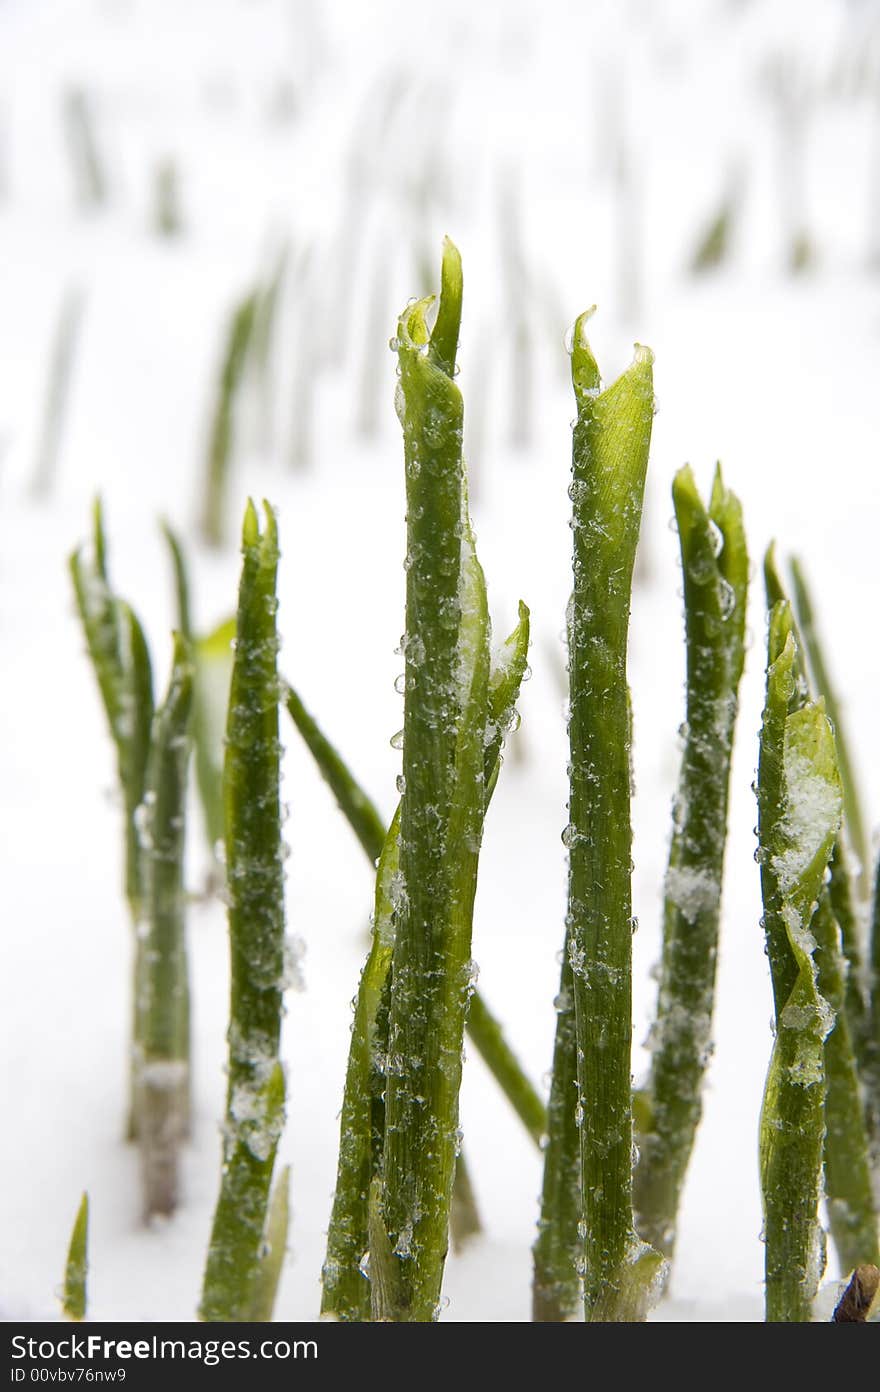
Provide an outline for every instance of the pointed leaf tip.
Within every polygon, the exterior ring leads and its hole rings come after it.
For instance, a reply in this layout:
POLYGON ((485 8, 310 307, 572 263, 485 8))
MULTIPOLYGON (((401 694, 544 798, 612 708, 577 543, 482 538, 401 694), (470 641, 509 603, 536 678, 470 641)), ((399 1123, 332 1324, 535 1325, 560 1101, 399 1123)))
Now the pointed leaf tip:
POLYGON ((572 335, 571 354, 571 367, 572 381, 577 402, 598 395, 601 388, 601 375, 586 332, 586 325, 597 310, 594 304, 576 319, 572 335))
POLYGON ((673 499, 680 495, 692 495, 699 498, 696 482, 692 467, 688 462, 675 472, 672 488, 673 499))
POLYGON ((252 547, 258 544, 259 538, 259 520, 253 500, 249 498, 246 505, 242 531, 242 543, 244 547, 252 547))
POLYGON ((435 302, 436 296, 432 294, 408 303, 399 318, 396 348, 399 353, 403 349, 422 348, 428 343, 429 337, 426 320, 427 312, 435 302))
POLYGON ((63 1290, 63 1310, 68 1317, 75 1320, 81 1320, 85 1317, 87 1305, 89 1203, 88 1191, 84 1191, 80 1201, 69 1244, 63 1290))
POLYGON ((264 538, 264 548, 273 559, 277 554, 278 538, 277 518, 274 507, 264 498, 262 504, 266 521, 266 528, 264 538))
POLYGON ((444 238, 441 269, 441 291, 437 318, 430 336, 429 355, 432 362, 450 377, 454 376, 461 320, 463 292, 463 274, 460 254, 454 243, 448 237, 444 238))

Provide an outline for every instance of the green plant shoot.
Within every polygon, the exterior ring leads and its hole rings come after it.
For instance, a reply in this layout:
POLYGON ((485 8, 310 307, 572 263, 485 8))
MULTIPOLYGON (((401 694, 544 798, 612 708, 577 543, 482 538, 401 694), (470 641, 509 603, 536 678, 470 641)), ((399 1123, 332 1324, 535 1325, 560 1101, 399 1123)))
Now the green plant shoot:
POLYGON ((252 502, 245 512, 235 656, 229 704, 224 781, 226 859, 230 948, 230 1020, 228 1036, 228 1084, 221 1184, 206 1265, 200 1314, 203 1320, 240 1321, 251 1317, 258 1282, 275 1155, 283 1124, 285 1087, 279 1054, 285 962, 283 865, 279 787, 280 760, 276 614, 277 532, 273 511, 266 505, 266 525, 262 535, 252 502))
POLYGON ((799 682, 797 645, 788 603, 776 603, 771 614, 766 702, 761 737, 758 785, 759 843, 764 921, 776 1013, 776 1034, 762 1109, 760 1156, 765 1225, 766 1319, 771 1322, 808 1321, 824 1261, 818 1215, 825 1130, 825 1041, 834 1022, 833 1010, 818 990, 815 957, 817 942, 811 926, 843 810, 832 730, 821 701, 807 702, 799 682))
POLYGON ((710 1050, 730 769, 739 682, 743 671, 748 562, 740 501, 725 488, 718 468, 708 508, 700 500, 690 467, 675 475, 673 497, 682 558, 687 646, 687 700, 683 755, 674 812, 674 825, 665 888, 663 950, 650 1075, 638 1108, 643 1122, 638 1128, 639 1160, 635 1171, 634 1196, 638 1230, 642 1238, 667 1256, 672 1256, 679 1199, 701 1113, 702 1082, 710 1050))

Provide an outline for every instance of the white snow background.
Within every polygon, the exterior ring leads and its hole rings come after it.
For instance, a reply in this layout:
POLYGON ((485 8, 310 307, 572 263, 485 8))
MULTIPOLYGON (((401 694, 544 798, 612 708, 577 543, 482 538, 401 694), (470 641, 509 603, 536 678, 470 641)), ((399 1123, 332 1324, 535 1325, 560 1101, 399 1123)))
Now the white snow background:
MULTIPOLYGON (((448 231, 464 255, 465 309, 460 360, 475 522, 498 638, 511 629, 520 596, 532 607, 532 675, 487 824, 474 925, 481 988, 536 1080, 550 1067, 565 891, 565 738, 560 668, 570 549, 567 494, 573 412, 563 335, 581 309, 598 302, 591 337, 607 381, 626 365, 636 338, 655 349, 658 405, 630 645, 635 731, 635 1075, 643 1071, 683 704, 684 641, 670 480, 687 460, 707 490, 716 458, 744 504, 754 570, 727 853, 714 1057, 684 1200, 673 1280, 656 1320, 760 1320, 763 1302, 756 1127, 772 1032, 752 826, 765 631, 759 560, 771 536, 807 564, 873 826, 878 810, 877 646, 880 396, 880 6, 872 0, 616 0, 612 3, 304 0, 0 0, 0 998, 4 1131, 0 1164, 0 1312, 5 1318, 52 1317, 79 1193, 91 1193, 90 1314, 97 1319, 192 1319, 219 1177, 227 980, 225 920, 221 903, 193 904, 189 927, 193 967, 196 1124, 179 1214, 147 1231, 140 1222, 136 1156, 123 1142, 130 951, 113 754, 73 605, 66 556, 87 534, 92 495, 104 495, 112 578, 147 623, 158 689, 167 681, 174 593, 157 518, 179 526, 191 551, 196 619, 206 629, 233 610, 238 567, 235 536, 246 495, 267 496, 280 510, 282 667, 383 810, 391 814, 400 756, 388 744, 402 722, 395 651, 403 625, 404 485, 389 336, 448 231), (269 442, 243 421, 225 551, 205 551, 194 528, 213 395, 228 313, 286 240, 291 246, 269 442), (30 496, 56 321, 72 288, 86 297, 54 483, 47 499, 30 496), (76 206, 62 120, 62 93, 74 85, 88 94, 110 187, 107 205, 90 213, 76 206), (742 200, 729 259, 713 274, 690 275, 689 259, 732 179, 742 200), (183 232, 160 239, 152 226, 153 171, 169 156, 179 169, 183 232), (789 219, 801 215, 816 255, 807 273, 787 272, 789 219), (512 345, 521 315, 531 330, 526 390, 511 380, 512 345), (520 242, 523 273, 512 282, 504 258, 520 242)), ((290 1103, 278 1161, 292 1164, 292 1237, 276 1310, 279 1319, 316 1318, 350 1018, 371 902, 370 868, 285 716, 289 931, 304 943, 304 990, 289 995, 283 1042, 290 1103)), ((486 1234, 448 1263, 444 1320, 526 1320, 541 1161, 477 1057, 468 1058, 461 1117, 486 1234)), ((199 889, 209 860, 194 805, 188 855, 190 885, 199 889)))

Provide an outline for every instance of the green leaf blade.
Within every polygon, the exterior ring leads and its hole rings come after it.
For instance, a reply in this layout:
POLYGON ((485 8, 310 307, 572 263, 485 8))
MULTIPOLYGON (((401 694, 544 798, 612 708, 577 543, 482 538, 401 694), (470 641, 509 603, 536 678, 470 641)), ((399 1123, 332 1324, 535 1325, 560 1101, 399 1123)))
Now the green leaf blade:
POLYGON ((711 1042, 732 745, 743 660, 748 577, 748 561, 740 502, 724 487, 720 467, 716 472, 709 507, 704 507, 689 467, 677 473, 672 490, 683 565, 687 648, 687 706, 684 742, 665 892, 663 950, 656 1020, 652 1033, 652 1062, 646 1090, 651 1122, 638 1135, 640 1155, 635 1174, 635 1203, 638 1229, 644 1239, 668 1256, 672 1256, 679 1199, 702 1110, 701 1089, 711 1042))
POLYGON ((85 1319, 87 1311, 88 1240, 89 1230, 89 1193, 83 1192, 72 1231, 66 1263, 62 1303, 63 1312, 71 1320, 80 1321, 85 1319))
MULTIPOLYGON (((826 1038, 834 1023, 833 1011, 817 985, 816 942, 811 927, 842 814, 842 798, 832 731, 821 702, 804 702, 795 682, 799 656, 793 632, 788 633, 780 655, 769 664, 759 772, 759 833, 765 925, 774 991, 777 1028, 763 1103, 760 1138, 761 1178, 765 1220, 765 1267, 766 1317, 769 1322, 808 1322, 824 1261, 818 1215, 825 1134, 826 1038)), ((773 608, 777 626, 786 619, 783 600, 773 608)))
POLYGON ((284 897, 279 778, 280 773, 278 643, 276 620, 277 532, 273 511, 265 504, 265 528, 261 534, 254 504, 249 503, 244 517, 235 657, 230 694, 224 773, 230 962, 230 1011, 227 1102, 222 1178, 206 1265, 200 1314, 204 1320, 248 1319, 258 1274, 276 1149, 284 1115, 284 1077, 278 1057, 284 982, 284 897))
POLYGON ((573 588, 569 623, 570 741, 568 934, 567 949, 571 966, 577 1041, 577 1066, 583 1220, 584 1301, 587 1318, 614 1309, 614 1291, 623 1292, 633 1254, 631 1085, 630 1081, 632 916, 630 872, 630 721, 626 675, 626 649, 632 576, 639 532, 654 409, 652 354, 638 345, 632 366, 606 390, 599 391, 598 375, 582 316, 576 325, 572 355, 572 374, 578 411, 574 428, 572 463, 573 588))

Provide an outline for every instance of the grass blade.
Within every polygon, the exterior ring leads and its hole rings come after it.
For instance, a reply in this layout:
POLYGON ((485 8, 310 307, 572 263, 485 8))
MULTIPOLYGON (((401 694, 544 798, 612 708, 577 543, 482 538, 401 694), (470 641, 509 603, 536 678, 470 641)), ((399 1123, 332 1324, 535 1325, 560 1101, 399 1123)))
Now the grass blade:
POLYGON ((180 539, 168 524, 164 522, 163 531, 172 561, 179 630, 189 642, 194 663, 191 726, 195 755, 196 780, 202 809, 205 833, 212 854, 224 838, 225 820, 223 800, 223 766, 222 757, 224 730, 232 671, 236 621, 234 616, 223 621, 208 634, 198 637, 194 633, 191 614, 190 587, 185 553, 180 539))
POLYGON ((626 679, 626 648, 631 586, 653 418, 652 354, 638 346, 632 366, 609 388, 601 392, 598 369, 586 337, 586 314, 575 325, 571 372, 578 410, 573 439, 573 588, 569 625, 570 720, 570 801, 565 840, 569 850, 568 945, 575 1011, 583 1221, 584 1302, 587 1319, 632 1318, 631 1268, 637 1265, 648 1290, 660 1260, 635 1238, 632 1209, 631 996, 632 913, 631 906, 630 717, 626 679))
POLYGON ((71 87, 63 93, 62 116, 77 203, 84 210, 96 209, 108 200, 108 181, 97 135, 93 104, 87 92, 79 87, 71 87))
POLYGON ((484 739, 488 716, 489 664, 487 595, 469 527, 461 452, 463 404, 453 376, 461 309, 462 282, 459 255, 448 241, 444 248, 441 301, 433 333, 428 337, 424 303, 413 307, 399 325, 400 403, 407 467, 408 541, 406 671, 401 819, 401 881, 393 954, 381 1216, 392 1247, 396 1298, 391 1319, 420 1323, 436 1317, 448 1240, 449 1214, 457 1146, 461 1054, 471 974, 471 929, 479 847, 485 808, 484 739))
MULTIPOLYGON (((324 1313, 351 1320, 429 1321, 436 1313, 446 1252, 457 1145, 462 1036, 472 980, 470 937, 478 851, 487 800, 487 759, 497 761, 523 672, 528 638, 527 609, 494 670, 490 668, 485 587, 468 521, 461 450, 461 398, 453 380, 461 302, 461 274, 458 254, 448 241, 444 253, 441 303, 432 335, 425 324, 426 301, 409 308, 397 331, 402 380, 398 406, 404 428, 409 522, 403 797, 379 860, 373 942, 358 994, 342 1116, 339 1169, 324 1272, 324 1313)), ((353 820, 370 855, 376 826, 345 767, 305 721, 304 730, 323 772, 325 765, 344 810, 355 791, 353 820)), ((294 701, 290 715, 302 720, 302 703, 294 701)))
POLYGON ((153 170, 151 223, 153 232, 161 238, 173 238, 181 234, 183 221, 181 210, 181 181, 179 168, 174 158, 166 157, 159 161, 153 170))
POLYGON ((124 803, 126 831, 125 886, 134 923, 142 916, 142 869, 136 815, 143 799, 153 711, 152 680, 149 654, 141 625, 130 607, 113 593, 108 577, 103 514, 100 499, 96 499, 93 511, 92 559, 87 560, 81 551, 74 552, 69 561, 77 606, 117 754, 118 775, 124 803))
POLYGON ((536 1145, 541 1146, 547 1128, 547 1111, 538 1093, 528 1078, 506 1040, 501 1024, 492 1014, 479 992, 474 991, 470 999, 467 1021, 467 1034, 524 1126, 536 1145))
POLYGON ((190 586, 187 563, 182 543, 178 535, 167 521, 163 521, 160 526, 167 545, 172 565, 177 617, 177 629, 186 641, 191 644, 194 636, 191 614, 190 586))
MULTIPOLYGON (((286 708, 371 863, 378 862, 387 833, 378 810, 303 704, 297 693, 286 683, 284 690, 286 708)), ((467 1021, 467 1033, 532 1138, 539 1144, 546 1131, 546 1108, 506 1040, 502 1028, 477 989, 471 998, 467 1021)), ((485 771, 487 790, 490 794, 500 767, 501 748, 526 665, 529 626, 528 611, 523 604, 518 625, 497 654, 490 678, 491 728, 486 748, 485 771)))
POLYGON ((687 695, 686 732, 665 890, 663 951, 651 1067, 642 1107, 648 1107, 647 1125, 638 1134, 640 1156, 633 1179, 637 1227, 644 1240, 671 1257, 680 1196, 702 1109, 701 1092, 711 1039, 730 770, 739 681, 743 671, 748 562, 740 503, 724 486, 718 468, 708 509, 701 502, 689 467, 677 473, 672 489, 682 555, 687 639, 687 695))
POLYGON ((231 974, 227 1105, 221 1184, 206 1265, 200 1314, 204 1320, 246 1320, 253 1306, 276 1148, 284 1120, 284 1078, 278 1055, 281 1024, 284 965, 284 895, 279 785, 280 763, 276 617, 277 530, 272 510, 266 505, 266 526, 262 535, 252 502, 245 512, 235 656, 229 705, 224 773, 231 974))
POLYGON ((217 390, 207 455, 206 470, 199 527, 204 541, 210 546, 219 547, 225 539, 226 502, 234 439, 235 413, 252 335, 258 299, 257 293, 249 293, 237 304, 230 318, 217 390))
POLYGON ((188 1131, 190 1090, 189 985, 185 932, 184 848, 189 742, 188 726, 192 699, 192 666, 186 639, 177 634, 169 691, 155 716, 142 822, 148 928, 144 946, 136 1075, 137 1133, 141 1150, 146 1217, 174 1212, 178 1198, 179 1147, 188 1131))
POLYGON ((532 1319, 536 1322, 558 1322, 575 1319, 582 1308, 583 1216, 577 1074, 577 1046, 571 954, 570 929, 566 930, 560 986, 555 1005, 557 1014, 538 1233, 533 1249, 532 1319))
MULTIPOLYGON (((855 898, 855 878, 851 870, 847 837, 839 836, 832 853, 830 865, 830 892, 833 911, 842 935, 843 949, 847 964, 845 987, 845 1007, 850 1035, 860 1069, 866 1064, 869 1027, 867 1016, 868 985, 865 979, 864 950, 859 913, 855 898)), ((781 600, 789 600, 775 562, 775 548, 772 543, 765 556, 764 571, 768 608, 772 607, 781 600)), ((818 657, 818 669, 812 665, 813 693, 827 699, 828 680, 815 632, 809 600, 802 587, 800 616, 805 604, 814 644, 818 657), (819 685, 817 669, 825 685, 819 685)), ((795 610, 792 605, 789 618, 797 640, 797 680, 804 693, 811 690, 811 673, 807 663, 808 646, 795 619, 795 610)), ((832 718, 837 739, 838 727, 832 718)), ((847 809, 844 801, 844 818, 847 809)))
POLYGON ((78 1321, 85 1319, 87 1311, 88 1237, 89 1213, 89 1195, 84 1191, 77 1213, 70 1240, 65 1271, 62 1306, 64 1314, 70 1319, 78 1321))
POLYGON ((400 851, 400 879, 392 963, 381 1210, 378 1216, 390 1242, 393 1280, 383 1281, 394 1302, 384 1317, 407 1322, 426 1322, 436 1317, 448 1242, 449 1214, 458 1141, 458 1104, 463 1036, 472 973, 471 932, 478 857, 485 807, 484 746, 489 714, 489 627, 485 588, 469 525, 462 456, 462 398, 453 380, 461 311, 462 281, 459 255, 448 239, 444 245, 440 304, 432 334, 427 331, 424 301, 411 306, 400 321, 397 340, 400 371, 398 402, 406 455, 408 540, 406 664, 400 851))
POLYGON ((225 820, 223 793, 223 768, 224 720, 229 698, 233 667, 233 647, 236 631, 236 620, 232 618, 222 622, 208 634, 196 639, 194 644, 195 672, 195 700, 193 716, 193 731, 196 779, 203 815, 206 838, 212 851, 216 853, 224 838, 225 820))
POLYGON ((382 852, 387 830, 383 819, 372 801, 357 782, 340 756, 303 704, 298 694, 288 683, 284 685, 284 701, 289 714, 332 792, 343 814, 371 863, 375 865, 382 852))
POLYGON ((399 881, 399 854, 400 812, 399 808, 386 835, 377 869, 371 949, 362 974, 355 1007, 342 1110, 337 1178, 323 1272, 322 1313, 344 1321, 368 1321, 371 1317, 371 1289, 364 1268, 371 1250, 369 1197, 372 1181, 378 1176, 385 1129, 385 1065, 388 1047, 388 1012, 391 962, 394 942, 394 897, 399 881))
POLYGON ((767 687, 758 776, 759 842, 764 920, 776 1012, 776 1033, 761 1118, 761 1178, 765 1220, 766 1319, 771 1322, 808 1322, 824 1260, 818 1218, 825 1125, 825 1040, 833 1024, 833 1011, 818 989, 811 923, 841 818, 842 799, 832 731, 821 702, 808 702, 798 682, 798 655, 789 606, 784 601, 775 605, 771 615, 767 687))
POLYGON ((872 1169, 875 1174, 880 1174, 880 857, 878 859, 875 875, 873 902, 871 916, 871 932, 869 966, 870 971, 869 1042, 862 1074, 864 1084, 872 1169))
POLYGON ((857 878, 860 898, 865 899, 869 893, 871 861, 869 839, 861 804, 853 760, 850 754, 840 707, 830 675, 816 621, 813 602, 803 567, 797 558, 792 558, 790 565, 795 609, 798 627, 816 691, 824 698, 827 712, 833 726, 844 799, 844 828, 858 863, 857 878))
POLYGON ((275 387, 274 359, 279 329, 279 312, 289 260, 289 246, 285 243, 277 250, 272 268, 266 280, 256 291, 253 328, 249 350, 249 374, 252 379, 257 429, 257 446, 266 454, 273 446, 275 419, 274 405, 275 387))
POLYGON ((811 928, 818 944, 814 956, 818 991, 834 1011, 835 1021, 825 1041, 825 1064, 826 1078, 824 1164, 825 1191, 831 1235, 844 1273, 865 1263, 880 1264, 877 1215, 873 1195, 869 1150, 859 1077, 844 1004, 846 966, 841 947, 841 936, 827 888, 823 887, 811 928))
POLYGON ((136 1074, 142 1016, 139 1006, 145 967, 144 939, 138 931, 144 911, 143 859, 137 818, 144 794, 153 714, 152 672, 144 631, 131 608, 113 593, 108 576, 106 544, 101 501, 97 497, 93 507, 93 530, 91 554, 88 558, 79 549, 70 557, 69 564, 76 603, 116 752, 117 772, 124 808, 124 884, 135 934, 132 1003, 131 1074, 127 1137, 133 1139, 136 1132, 136 1074))
POLYGON ((471 1238, 479 1234, 483 1229, 469 1168, 463 1152, 459 1152, 456 1161, 450 1215, 450 1233, 453 1249, 458 1252, 463 1249, 471 1238))
MULTIPOLYGON (((836 1024, 826 1040, 825 1183, 830 1228, 841 1265, 845 1270, 871 1258, 877 1244, 878 1207, 872 1188, 871 1171, 877 1169, 880 1146, 880 1070, 874 1067, 880 1053, 872 1051, 869 987, 864 968, 862 931, 854 901, 854 878, 849 872, 847 840, 839 833, 831 853, 828 884, 823 886, 814 930, 819 943, 815 958, 819 973, 819 989, 837 1013, 836 1024)), ((775 563, 772 545, 764 561, 768 602, 778 607, 776 648, 789 630, 795 636, 796 703, 804 703, 811 689, 803 642, 775 563)), ((846 816, 845 790, 842 816, 846 816)), ((818 671, 825 672, 820 658, 818 671)))
POLYGON ((31 488, 32 496, 44 498, 50 494, 54 485, 68 410, 73 369, 81 333, 86 298, 79 289, 67 291, 63 301, 52 345, 46 398, 35 468, 31 488))
POLYGON ((290 1166, 284 1166, 279 1174, 274 1187, 266 1226, 265 1248, 261 1255, 258 1271, 255 1280, 254 1294, 250 1319, 256 1322, 270 1322, 273 1317, 277 1294, 287 1249, 289 1228, 289 1206, 290 1166))
MULTIPOLYGON (((377 811, 297 696, 292 701, 287 687, 287 708, 371 861, 378 858, 372 943, 357 996, 341 1120, 339 1166, 323 1276, 322 1312, 345 1321, 363 1321, 371 1318, 371 1293, 365 1270, 372 1269, 368 1194, 371 1180, 379 1171, 384 1134, 384 1104, 390 971, 394 937, 394 892, 399 883, 400 806, 386 834, 377 811)), ((501 1029, 475 991, 470 1004, 467 1030, 529 1131, 537 1138, 544 1129, 544 1107, 504 1040, 501 1029)), ((489 791, 497 778, 504 732, 508 729, 525 667, 529 635, 529 612, 522 604, 518 624, 497 655, 490 676, 490 722, 486 732, 484 773, 489 791)))

